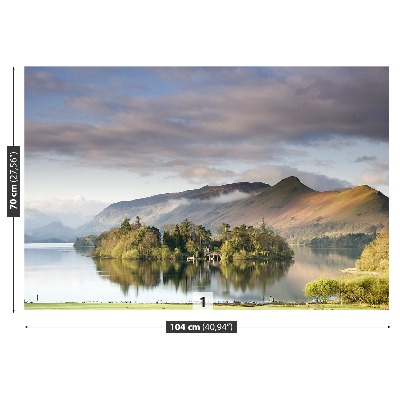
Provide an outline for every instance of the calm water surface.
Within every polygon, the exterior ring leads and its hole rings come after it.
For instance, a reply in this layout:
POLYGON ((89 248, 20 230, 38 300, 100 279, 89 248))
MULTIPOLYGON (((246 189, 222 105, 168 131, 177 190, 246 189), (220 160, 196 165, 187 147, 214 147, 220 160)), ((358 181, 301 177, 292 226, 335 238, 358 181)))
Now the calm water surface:
POLYGON ((175 302, 183 302, 192 301, 192 291, 200 291, 213 292, 214 301, 259 301, 268 300, 270 296, 281 301, 305 300, 303 290, 306 283, 320 276, 335 277, 341 275, 340 269, 354 267, 355 261, 362 251, 355 249, 313 249, 305 247, 293 247, 295 254, 294 261, 262 263, 252 262, 218 263, 204 263, 156 262, 129 260, 92 259, 89 255, 92 249, 75 249, 72 244, 25 244, 25 301, 41 302, 116 302, 127 301, 142 303, 153 303, 158 301, 175 302))

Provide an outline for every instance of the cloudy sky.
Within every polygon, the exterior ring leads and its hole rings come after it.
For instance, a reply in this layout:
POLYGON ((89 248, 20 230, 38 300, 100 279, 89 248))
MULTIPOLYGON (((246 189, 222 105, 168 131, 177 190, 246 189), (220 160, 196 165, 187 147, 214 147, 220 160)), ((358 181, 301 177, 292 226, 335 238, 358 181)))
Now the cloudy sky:
POLYGON ((80 210, 93 215, 112 202, 135 199, 166 192, 176 192, 208 185, 245 181, 260 181, 273 185, 288 176, 295 175, 305 184, 320 191, 366 184, 388 195, 389 165, 389 68, 369 67, 360 68, 350 67, 253 68, 217 67, 201 68, 172 67, 160 68, 25 67, 25 201, 27 207, 49 212, 80 210))

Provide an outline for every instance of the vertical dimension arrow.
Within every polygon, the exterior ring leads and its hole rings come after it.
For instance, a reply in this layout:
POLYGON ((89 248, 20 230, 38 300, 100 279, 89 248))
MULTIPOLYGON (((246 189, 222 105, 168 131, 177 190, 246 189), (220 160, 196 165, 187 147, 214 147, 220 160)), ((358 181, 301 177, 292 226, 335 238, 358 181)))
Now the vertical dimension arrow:
POLYGON ((13 217, 13 244, 12 248, 13 256, 13 314, 15 311, 15 236, 15 217, 20 217, 20 146, 15 146, 14 140, 15 136, 14 97, 14 74, 15 68, 13 67, 13 118, 13 146, 7 146, 7 217, 13 217))

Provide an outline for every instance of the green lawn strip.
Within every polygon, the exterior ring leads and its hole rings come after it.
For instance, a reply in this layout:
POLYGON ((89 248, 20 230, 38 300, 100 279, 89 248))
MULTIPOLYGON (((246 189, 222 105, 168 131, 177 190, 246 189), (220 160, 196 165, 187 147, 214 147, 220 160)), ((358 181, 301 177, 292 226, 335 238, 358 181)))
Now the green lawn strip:
POLYGON ((173 309, 180 310, 189 309, 193 309, 192 304, 159 304, 115 303, 72 303, 25 303, 24 306, 25 310, 124 310, 128 309, 137 310, 152 310, 173 309))
MULTIPOLYGON (((24 303, 24 310, 127 310, 189 310, 193 309, 192 304, 180 304, 176 303, 158 304, 119 303, 74 303, 24 303)), ((348 304, 343 305, 331 303, 332 304, 286 304, 246 305, 242 304, 238 305, 226 304, 214 304, 213 310, 299 310, 368 310, 389 309, 385 308, 374 307, 366 305, 348 304)))

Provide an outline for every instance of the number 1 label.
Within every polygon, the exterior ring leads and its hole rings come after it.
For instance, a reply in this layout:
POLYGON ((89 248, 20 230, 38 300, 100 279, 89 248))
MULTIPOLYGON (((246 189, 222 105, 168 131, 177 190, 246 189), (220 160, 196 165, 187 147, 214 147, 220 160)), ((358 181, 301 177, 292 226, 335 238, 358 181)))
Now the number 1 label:
POLYGON ((192 296, 193 309, 196 310, 212 310, 213 308, 213 292, 194 292, 193 291, 192 296))

